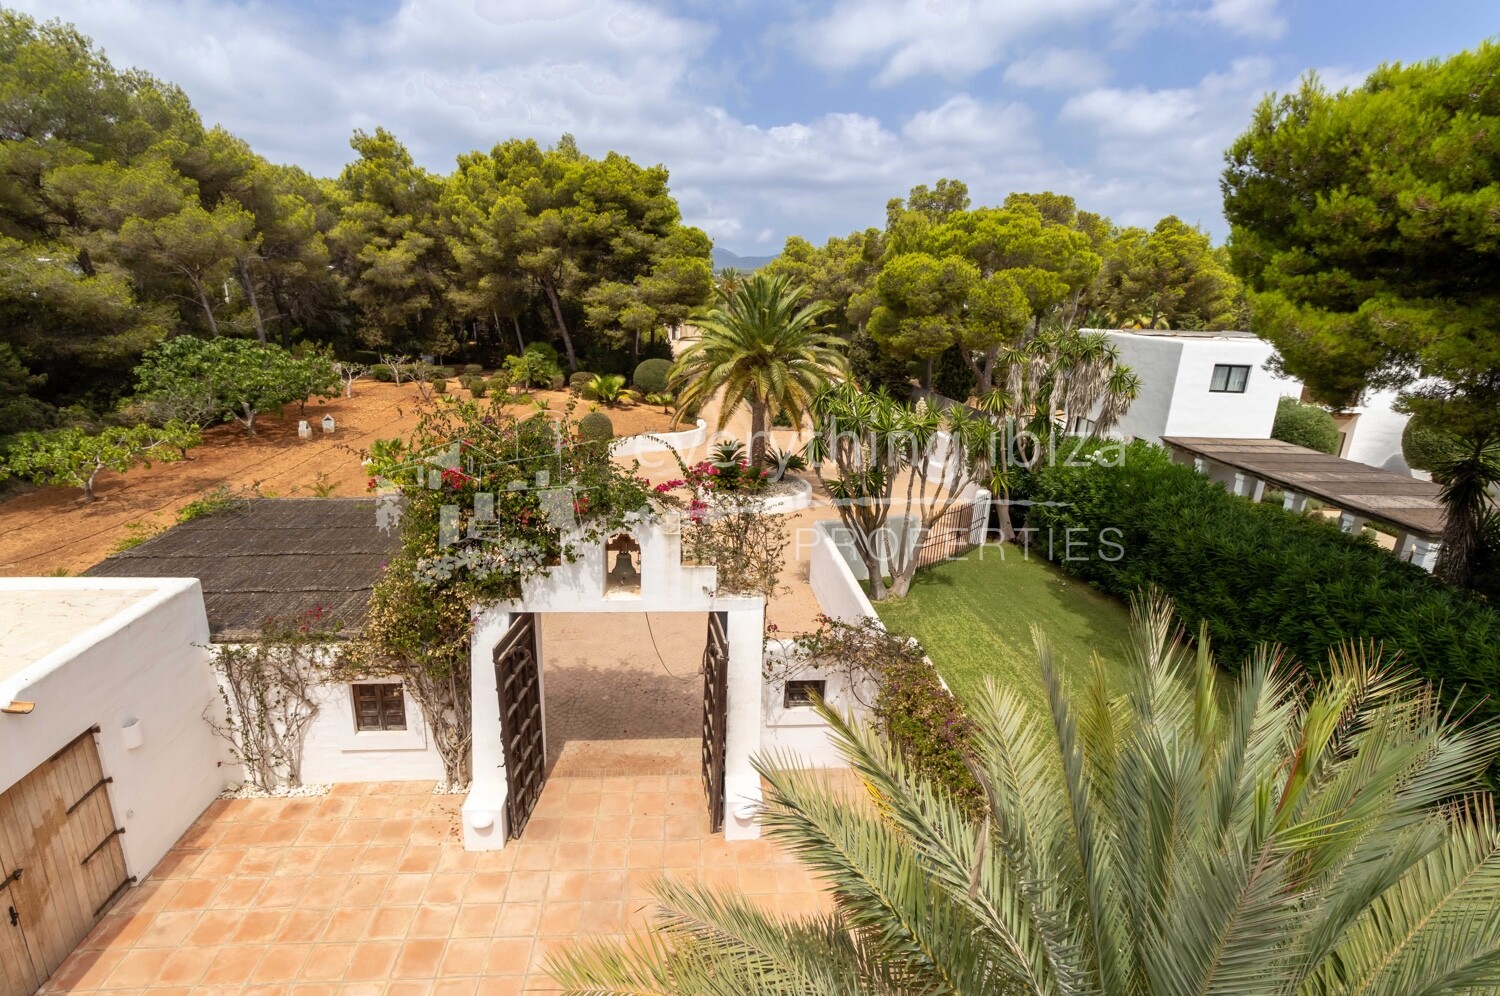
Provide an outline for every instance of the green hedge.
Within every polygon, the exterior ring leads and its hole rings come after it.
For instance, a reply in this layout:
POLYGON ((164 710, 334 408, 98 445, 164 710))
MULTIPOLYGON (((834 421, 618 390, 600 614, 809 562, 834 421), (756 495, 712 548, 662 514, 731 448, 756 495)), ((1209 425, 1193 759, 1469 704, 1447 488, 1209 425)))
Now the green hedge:
POLYGON ((1500 614, 1363 539, 1345 534, 1322 516, 1298 515, 1232 495, 1186 465, 1173 463, 1164 449, 1139 442, 1127 447, 1120 465, 1051 466, 1035 474, 1028 526, 1037 528, 1033 541, 1045 552, 1069 572, 1121 597, 1154 584, 1171 596, 1190 632, 1205 620, 1222 665, 1234 669, 1260 643, 1277 643, 1315 671, 1325 665, 1329 651, 1347 640, 1377 640, 1426 678, 1441 683, 1445 701, 1485 717, 1500 717, 1500 614), (1076 529, 1075 560, 1063 556, 1067 529, 1076 529), (1093 540, 1109 528, 1122 551, 1093 540))
POLYGON ((1297 398, 1283 396, 1279 401, 1271 432, 1271 438, 1328 454, 1335 454, 1339 447, 1339 431, 1335 420, 1329 412, 1318 406, 1302 403, 1297 398))

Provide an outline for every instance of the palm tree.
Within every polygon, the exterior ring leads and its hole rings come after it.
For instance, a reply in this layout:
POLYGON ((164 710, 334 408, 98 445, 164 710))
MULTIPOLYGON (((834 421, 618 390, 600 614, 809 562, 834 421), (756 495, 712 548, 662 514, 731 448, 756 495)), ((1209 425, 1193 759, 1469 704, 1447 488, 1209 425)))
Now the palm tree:
POLYGON ((1483 552, 1488 520, 1496 512, 1491 492, 1500 481, 1500 437, 1482 436, 1478 438, 1451 436, 1447 441, 1446 451, 1431 467, 1432 479, 1441 485, 1439 499, 1444 511, 1445 523, 1437 574, 1456 587, 1467 588, 1472 586, 1474 569, 1483 552))
POLYGON ((695 411, 721 390, 723 394, 717 429, 723 430, 740 403, 749 403, 752 421, 750 443, 752 466, 760 466, 765 457, 767 424, 779 413, 785 413, 799 425, 813 399, 842 377, 846 369, 842 340, 823 332, 816 320, 829 309, 827 303, 800 304, 807 292, 784 276, 756 274, 742 280, 732 292, 722 294, 713 309, 692 319, 702 336, 679 356, 669 374, 669 382, 679 393, 678 412, 695 411))
POLYGON ((759 765, 768 786, 762 825, 825 880, 835 903, 831 915, 784 919, 744 898, 694 884, 661 884, 653 931, 623 947, 603 941, 562 955, 551 968, 564 991, 598 993, 1132 994, 1462 994, 1500 992, 1500 839, 1490 798, 1477 790, 1500 742, 1494 727, 1458 728, 1427 687, 1394 670, 1370 647, 1336 652, 1316 684, 1269 649, 1249 659, 1229 689, 1200 637, 1196 651, 1185 645, 1164 601, 1136 606, 1130 688, 1111 699, 1099 661, 1085 688, 1064 689, 1039 634, 1037 655, 1050 706, 1038 710, 1014 689, 992 685, 973 704, 972 772, 988 802, 981 817, 968 816, 942 788, 917 776, 880 735, 825 711, 839 745, 872 799, 851 798, 783 756, 759 765))

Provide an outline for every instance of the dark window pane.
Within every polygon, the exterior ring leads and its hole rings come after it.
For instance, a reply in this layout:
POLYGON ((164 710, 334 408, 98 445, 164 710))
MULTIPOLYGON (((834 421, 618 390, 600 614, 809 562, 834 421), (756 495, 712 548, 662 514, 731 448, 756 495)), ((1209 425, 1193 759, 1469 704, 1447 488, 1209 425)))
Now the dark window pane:
POLYGON ((785 683, 784 698, 784 707, 788 708, 812 706, 815 695, 820 698, 825 694, 826 680, 818 679, 816 680, 790 680, 785 683))

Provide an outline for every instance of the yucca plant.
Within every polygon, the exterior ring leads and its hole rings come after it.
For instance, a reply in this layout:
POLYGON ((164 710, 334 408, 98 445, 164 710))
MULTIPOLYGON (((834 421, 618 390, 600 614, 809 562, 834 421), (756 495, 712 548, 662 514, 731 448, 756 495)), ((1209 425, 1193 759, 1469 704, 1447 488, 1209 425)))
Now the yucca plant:
POLYGON ((1084 688, 1064 688, 1039 634, 1037 657, 1050 708, 1037 710, 1017 690, 991 685, 975 704, 972 770, 986 798, 977 818, 920 777, 874 732, 822 711, 871 799, 850 798, 787 756, 763 759, 765 831, 823 877, 834 901, 831 915, 783 918, 745 898, 692 883, 660 883, 654 929, 624 946, 602 942, 561 954, 550 967, 562 990, 575 993, 960 994, 1226 994, 1454 994, 1500 992, 1500 845, 1491 800, 1477 789, 1500 741, 1493 726, 1459 727, 1426 686, 1398 671, 1373 648, 1349 648, 1333 656, 1326 679, 1314 685, 1274 650, 1258 652, 1228 689, 1203 640, 1189 649, 1163 600, 1136 605, 1131 685, 1122 697, 1111 697, 1098 659, 1084 688))

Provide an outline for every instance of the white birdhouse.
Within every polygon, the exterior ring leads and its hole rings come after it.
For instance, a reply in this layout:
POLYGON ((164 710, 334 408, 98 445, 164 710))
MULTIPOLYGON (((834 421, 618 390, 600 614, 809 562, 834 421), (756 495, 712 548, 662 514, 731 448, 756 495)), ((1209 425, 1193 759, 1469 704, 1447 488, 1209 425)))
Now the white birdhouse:
POLYGON ((335 419, 330 415, 326 415, 322 420, 322 428, 325 433, 333 433, 335 429, 335 419))
POLYGON ((310 439, 312 436, 312 430, 308 420, 300 420, 298 424, 298 436, 302 439, 310 439))

